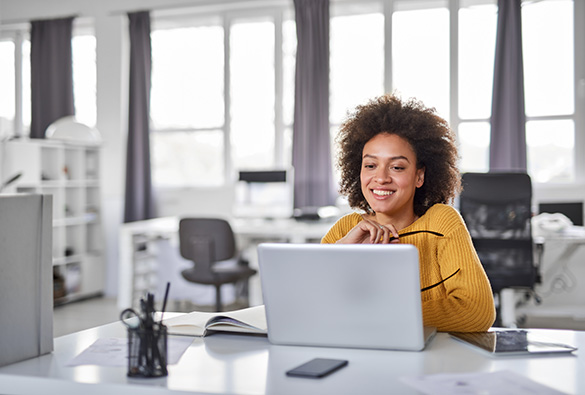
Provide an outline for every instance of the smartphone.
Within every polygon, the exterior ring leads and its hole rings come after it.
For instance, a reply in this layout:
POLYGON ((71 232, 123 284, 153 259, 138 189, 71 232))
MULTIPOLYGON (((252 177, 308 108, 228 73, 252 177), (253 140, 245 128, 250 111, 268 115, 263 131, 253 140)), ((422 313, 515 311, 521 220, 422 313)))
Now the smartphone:
POLYGON ((348 361, 347 360, 316 358, 292 369, 286 372, 287 376, 316 378, 321 378, 347 365, 348 361))

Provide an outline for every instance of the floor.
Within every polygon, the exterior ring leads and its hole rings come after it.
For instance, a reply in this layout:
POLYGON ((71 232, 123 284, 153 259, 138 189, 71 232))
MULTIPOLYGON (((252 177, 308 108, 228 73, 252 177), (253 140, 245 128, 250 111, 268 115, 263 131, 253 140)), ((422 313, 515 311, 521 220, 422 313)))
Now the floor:
POLYGON ((107 298, 99 297, 66 304, 55 307, 53 313, 53 331, 54 337, 58 337, 115 321, 118 320, 120 312, 117 306, 115 298, 107 298))

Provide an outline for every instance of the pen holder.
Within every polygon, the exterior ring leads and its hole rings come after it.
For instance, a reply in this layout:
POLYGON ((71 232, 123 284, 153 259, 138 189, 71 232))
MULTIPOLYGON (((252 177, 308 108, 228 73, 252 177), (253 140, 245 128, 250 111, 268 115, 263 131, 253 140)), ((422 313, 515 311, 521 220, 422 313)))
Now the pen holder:
POLYGON ((128 328, 128 369, 127 376, 132 377, 160 377, 168 375, 167 366, 167 327, 161 324, 155 324, 148 328, 139 327, 135 328, 128 328))

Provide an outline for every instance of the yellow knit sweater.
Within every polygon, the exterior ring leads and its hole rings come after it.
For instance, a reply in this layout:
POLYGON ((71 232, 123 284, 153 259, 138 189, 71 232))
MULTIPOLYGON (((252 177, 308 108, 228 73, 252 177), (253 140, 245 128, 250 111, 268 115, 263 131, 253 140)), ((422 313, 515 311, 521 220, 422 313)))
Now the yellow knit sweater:
MULTIPOLYGON (((458 331, 465 332, 486 331, 495 321, 495 308, 490 284, 477 255, 466 227, 459 213, 452 207, 437 203, 411 225, 399 231, 401 243, 413 244, 419 251, 421 289, 436 284, 456 272, 453 276, 433 288, 421 292, 424 325, 436 327, 440 331, 458 331), (404 234, 421 230, 435 232, 441 235, 424 232, 408 235, 404 234)), ((357 213, 351 213, 339 219, 322 239, 322 243, 334 243, 346 235, 363 218, 357 213)))

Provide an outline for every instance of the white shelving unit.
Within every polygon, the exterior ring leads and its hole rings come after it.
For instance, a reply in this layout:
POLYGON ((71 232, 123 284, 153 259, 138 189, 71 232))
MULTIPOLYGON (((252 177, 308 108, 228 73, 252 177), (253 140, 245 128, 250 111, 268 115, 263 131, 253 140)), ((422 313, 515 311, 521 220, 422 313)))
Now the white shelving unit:
POLYGON ((104 290, 104 248, 100 212, 101 206, 100 183, 100 145, 50 140, 32 139, 10 140, 4 148, 4 178, 20 173, 20 178, 9 188, 9 192, 51 194, 53 198, 53 267, 55 283, 55 303, 57 304, 99 294, 104 290))

